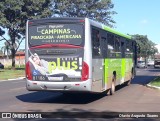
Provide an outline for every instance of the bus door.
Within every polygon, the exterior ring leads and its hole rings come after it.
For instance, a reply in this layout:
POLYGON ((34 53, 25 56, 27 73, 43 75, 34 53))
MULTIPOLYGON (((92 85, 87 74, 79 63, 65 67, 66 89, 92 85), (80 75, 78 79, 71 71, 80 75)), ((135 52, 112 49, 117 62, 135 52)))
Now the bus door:
POLYGON ((124 83, 126 71, 126 63, 125 54, 126 44, 124 38, 121 38, 121 46, 122 58, 121 71, 121 78, 119 84, 120 84, 124 83))
POLYGON ((94 85, 92 89, 94 90, 92 91, 101 92, 103 91, 105 86, 104 79, 104 61, 103 57, 105 50, 104 44, 106 39, 105 35, 102 33, 99 32, 101 31, 95 30, 93 28, 92 33, 92 58, 93 56, 92 63, 92 71, 93 85, 94 85))
POLYGON ((92 76, 93 84, 92 91, 97 92, 101 92, 102 85, 101 81, 102 83, 102 59, 101 55, 100 40, 100 34, 98 29, 94 29, 93 27, 92 32, 92 76))

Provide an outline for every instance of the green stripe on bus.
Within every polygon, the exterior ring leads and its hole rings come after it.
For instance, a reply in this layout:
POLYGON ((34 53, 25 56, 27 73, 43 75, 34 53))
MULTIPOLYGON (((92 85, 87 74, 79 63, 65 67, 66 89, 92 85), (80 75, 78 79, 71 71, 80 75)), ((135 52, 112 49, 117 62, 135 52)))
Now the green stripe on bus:
POLYGON ((105 84, 109 83, 108 82, 109 72, 108 68, 109 69, 108 65, 109 67, 109 60, 108 59, 104 59, 105 68, 104 71, 104 76, 105 84))
POLYGON ((110 80, 113 76, 113 72, 115 71, 117 75, 115 76, 117 76, 117 80, 121 79, 125 77, 126 66, 125 62, 126 64, 126 60, 124 59, 108 59, 108 58, 104 60, 105 62, 104 61, 105 65, 105 69, 104 72, 105 70, 104 77, 105 83, 108 83, 109 82, 109 78, 110 80))
POLYGON ((125 78, 126 65, 126 59, 122 59, 121 72, 122 79, 123 78, 125 78))
POLYGON ((102 25, 102 28, 105 30, 118 35, 124 37, 128 39, 131 39, 131 36, 123 34, 108 27, 104 25, 102 25))

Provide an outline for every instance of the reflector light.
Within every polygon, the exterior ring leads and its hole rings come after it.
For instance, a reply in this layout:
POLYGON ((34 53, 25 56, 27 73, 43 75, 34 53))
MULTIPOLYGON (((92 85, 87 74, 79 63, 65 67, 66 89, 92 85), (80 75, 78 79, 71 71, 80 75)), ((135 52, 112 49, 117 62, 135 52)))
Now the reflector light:
POLYGON ((34 22, 28 22, 28 24, 32 24, 34 22))
POLYGON ((26 72, 26 77, 28 80, 32 80, 32 75, 30 67, 30 63, 28 62, 27 61, 25 70, 26 72))
POLYGON ((80 22, 85 22, 85 20, 80 20, 80 22))
POLYGON ((82 75, 81 79, 82 81, 86 81, 88 79, 89 75, 89 67, 87 63, 83 61, 82 68, 82 75))

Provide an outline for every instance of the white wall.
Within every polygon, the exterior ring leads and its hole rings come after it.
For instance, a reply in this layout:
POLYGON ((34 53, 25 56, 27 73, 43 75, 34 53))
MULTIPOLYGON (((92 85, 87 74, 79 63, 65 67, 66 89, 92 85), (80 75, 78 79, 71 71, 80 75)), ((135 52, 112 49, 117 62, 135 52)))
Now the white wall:
MULTIPOLYGON (((10 59, 0 59, 0 62, 6 67, 7 67, 12 65, 12 60, 10 59)), ((18 60, 20 59, 15 59, 15 64, 20 66, 21 65, 25 65, 25 59, 22 59, 18 60)))

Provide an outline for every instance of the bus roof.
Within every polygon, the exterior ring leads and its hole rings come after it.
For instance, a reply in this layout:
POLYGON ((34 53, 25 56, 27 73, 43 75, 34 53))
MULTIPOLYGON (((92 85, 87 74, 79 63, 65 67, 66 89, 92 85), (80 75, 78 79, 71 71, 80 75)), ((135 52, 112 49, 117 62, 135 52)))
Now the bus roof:
POLYGON ((132 37, 128 35, 121 33, 105 25, 101 23, 94 21, 90 19, 89 20, 93 26, 95 26, 102 29, 110 32, 123 37, 128 39, 132 39, 132 37))
POLYGON ((88 19, 90 21, 91 25, 95 26, 102 29, 110 32, 123 37, 129 39, 133 38, 132 37, 128 35, 123 34, 105 25, 99 22, 97 22, 93 20, 88 18, 78 17, 57 17, 53 18, 48 18, 36 19, 32 19, 28 21, 33 22, 35 21, 39 23, 41 23, 43 21, 49 22, 53 22, 53 20, 57 22, 61 22, 59 21, 65 22, 63 21, 68 22, 69 22, 73 20, 77 21, 76 20, 80 21, 78 20, 83 20, 88 19))
POLYGON ((114 30, 104 25, 102 25, 102 27, 103 29, 115 34, 119 35, 120 36, 124 37, 128 39, 131 39, 132 37, 128 35, 126 35, 117 31, 114 30))

